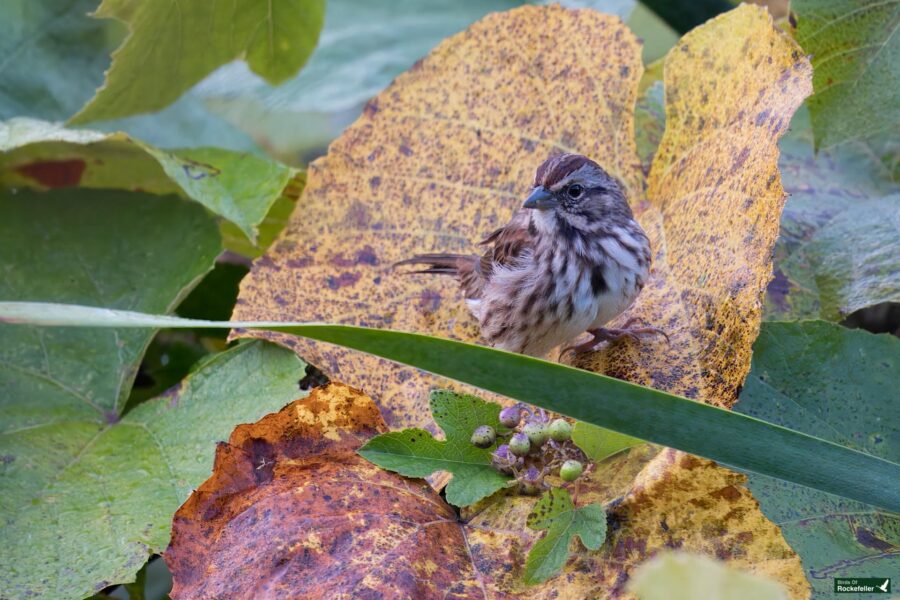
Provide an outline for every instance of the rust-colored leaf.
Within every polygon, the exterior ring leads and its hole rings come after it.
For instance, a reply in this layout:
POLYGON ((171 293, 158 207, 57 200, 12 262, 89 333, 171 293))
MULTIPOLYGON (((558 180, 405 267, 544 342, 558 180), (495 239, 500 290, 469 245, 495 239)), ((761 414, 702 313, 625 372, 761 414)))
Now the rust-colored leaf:
POLYGON ((421 480, 411 480, 381 469, 355 454, 358 447, 374 434, 387 430, 375 404, 361 393, 343 384, 330 384, 253 424, 237 426, 229 441, 218 447, 213 474, 175 514, 172 542, 164 556, 174 576, 173 598, 203 599, 208 598, 482 598, 481 588, 470 559, 464 533, 453 510, 421 480))

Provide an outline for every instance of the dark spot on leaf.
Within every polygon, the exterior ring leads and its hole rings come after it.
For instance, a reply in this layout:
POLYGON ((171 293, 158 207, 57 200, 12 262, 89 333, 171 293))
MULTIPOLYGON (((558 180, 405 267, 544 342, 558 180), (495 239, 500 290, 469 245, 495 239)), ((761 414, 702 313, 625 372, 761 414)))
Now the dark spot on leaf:
POLYGON ((430 289, 424 289, 419 296, 418 309, 427 314, 433 313, 437 311, 441 304, 441 297, 439 293, 430 289))
POLYGON ((293 268, 295 269, 308 267, 312 264, 313 260, 311 257, 303 257, 301 258, 292 258, 287 260, 286 264, 289 268, 293 268))
POLYGON ((326 281, 329 288, 333 290, 337 290, 344 287, 353 285, 360 279, 361 275, 357 273, 345 272, 337 276, 329 276, 326 281))
POLYGON ((15 171, 49 188, 59 188, 70 187, 78 185, 86 168, 86 161, 79 159, 50 161, 40 161, 18 166, 15 171))
POLYGON ((373 99, 366 103, 365 108, 364 106, 363 114, 369 117, 376 115, 380 111, 377 100, 373 99))
POLYGON ((400 153, 408 157, 412 155, 413 151, 408 146, 404 145, 400 145, 399 148, 400 153))
POLYGON ((768 297, 777 308, 781 311, 787 311, 789 308, 788 297, 791 291, 793 285, 784 272, 780 268, 776 268, 774 272, 774 278, 769 284, 767 290, 768 297))

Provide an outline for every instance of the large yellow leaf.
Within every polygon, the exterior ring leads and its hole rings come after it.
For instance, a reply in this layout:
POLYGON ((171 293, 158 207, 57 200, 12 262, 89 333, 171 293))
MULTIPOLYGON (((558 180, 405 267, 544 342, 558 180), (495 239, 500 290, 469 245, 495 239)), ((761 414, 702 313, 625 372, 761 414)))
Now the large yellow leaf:
MULTIPOLYGON (((589 11, 569 11, 556 7, 526 7, 487 18, 445 42, 369 104, 363 116, 310 169, 308 187, 286 232, 244 281, 234 318, 318 320, 402 329, 477 341, 476 327, 451 279, 400 276, 390 270, 392 262, 420 252, 477 252, 474 242, 508 219, 529 189, 534 168, 551 153, 571 150, 592 156, 626 184, 633 208, 652 240, 655 264, 650 283, 631 310, 617 322, 635 317, 668 331, 672 343, 622 341, 578 360, 576 365, 729 407, 749 368, 750 349, 759 329, 762 294, 771 274, 771 254, 784 197, 777 170, 777 140, 810 88, 810 66, 795 44, 775 30, 763 9, 744 5, 688 34, 666 59, 666 131, 652 168, 647 193, 633 139, 633 106, 642 70, 638 42, 618 20, 589 11)), ((629 465, 628 475, 608 480, 616 465, 602 464, 605 500, 628 494, 621 508, 634 518, 627 543, 611 556, 620 566, 576 577, 583 559, 573 558, 564 576, 575 594, 594 588, 597 573, 619 590, 630 568, 668 543, 655 518, 661 510, 685 527, 678 540, 686 550, 718 555, 728 562, 755 561, 755 568, 782 581, 796 598, 808 590, 798 561, 776 528, 764 519, 738 476, 703 460, 703 477, 695 479, 696 459, 675 453, 661 455, 643 445, 615 459, 629 465), (727 510, 738 509, 751 532, 714 541, 727 510), (665 495, 665 508, 639 511, 631 505, 657 492, 665 495), (640 487, 630 485, 637 473, 640 487)), ((392 427, 428 425, 427 396, 436 379, 387 362, 321 344, 275 336, 333 377, 370 391, 392 427)), ((498 537, 503 520, 527 514, 533 499, 501 500, 494 514, 485 509, 480 527, 498 537)), ((507 561, 495 557, 499 547, 485 539, 485 573, 509 567, 531 543, 528 533, 519 535, 507 561)), ((601 494, 596 483, 584 493, 601 494)), ((512 579, 496 590, 514 588, 512 579)))
POLYGON ((761 324, 762 296, 772 273, 771 257, 785 198, 777 166, 777 139, 785 132, 796 109, 811 91, 811 67, 798 46, 773 29, 769 15, 761 9, 745 5, 715 19, 685 36, 667 57, 665 65, 666 129, 651 168, 647 204, 639 204, 637 213, 655 251, 651 281, 623 318, 638 318, 666 330, 672 343, 650 347, 621 342, 576 361, 583 367, 729 408, 750 368, 751 347, 761 324))
POLYGON ((496 495, 463 513, 477 571, 489 576, 489 590, 499 598, 507 594, 541 600, 555 598, 632 598, 625 591, 625 585, 632 570, 662 549, 673 548, 718 558, 735 567, 779 581, 795 599, 809 597, 809 588, 802 571, 800 560, 784 540, 777 526, 766 519, 758 508, 758 503, 743 485, 746 478, 705 460, 668 449, 659 454, 654 446, 644 445, 628 453, 621 454, 607 461, 602 471, 577 485, 574 492, 579 505, 595 502, 606 503, 619 500, 622 487, 632 488, 611 512, 607 540, 597 552, 591 552, 579 544, 571 544, 572 553, 561 575, 536 587, 525 587, 521 582, 522 556, 539 534, 524 525, 534 503, 533 498, 496 495))
MULTIPOLYGON (((312 320, 386 327, 478 341, 477 328, 451 278, 403 277, 390 269, 394 262, 420 252, 477 252, 476 242, 507 220, 531 187, 535 168, 550 154, 572 150, 594 157, 625 182, 636 199, 643 196, 643 180, 633 138, 633 107, 642 70, 638 40, 618 18, 587 10, 570 11, 557 7, 528 7, 486 17, 467 31, 450 38, 369 104, 362 117, 331 145, 327 156, 310 165, 307 189, 284 235, 244 280, 234 317, 312 320)), ((435 379, 378 359, 316 343, 280 337, 306 359, 335 378, 366 390, 378 401, 391 427, 418 426, 430 423, 427 394, 435 379)))

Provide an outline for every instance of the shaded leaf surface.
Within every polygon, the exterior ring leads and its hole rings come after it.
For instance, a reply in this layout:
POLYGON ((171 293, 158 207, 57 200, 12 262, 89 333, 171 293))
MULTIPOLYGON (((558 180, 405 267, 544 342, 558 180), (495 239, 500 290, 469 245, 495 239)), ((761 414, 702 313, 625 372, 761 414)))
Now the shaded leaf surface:
POLYGON ((657 556, 641 565, 637 570, 628 589, 641 600, 694 600, 698 598, 714 598, 718 600, 786 600, 787 596, 782 588, 772 581, 756 576, 752 576, 706 557, 668 551, 657 556))
POLYGON ((528 517, 527 524, 530 529, 546 530, 546 534, 532 546, 526 562, 524 578, 526 583, 540 583, 557 574, 568 558, 570 543, 576 535, 588 550, 597 550, 605 539, 607 526, 605 509, 597 504, 590 504, 576 509, 567 490, 560 488, 553 488, 545 493, 535 505, 528 517))
MULTIPOLYGON (((640 157, 642 169, 645 173, 649 173, 652 164, 652 160, 664 134, 665 126, 665 106, 663 85, 661 81, 657 80, 639 94, 635 109, 635 131, 637 151, 640 157)), ((645 81, 649 72, 645 74, 645 81)))
POLYGON ((900 3, 896 0, 796 0, 790 4, 797 21, 796 38, 806 52, 812 55, 815 93, 809 102, 817 146, 829 147, 841 142, 891 132, 895 137, 900 130, 900 56, 900 39, 895 35, 900 23, 900 3))
POLYGON ((359 451, 362 456, 383 468, 411 477, 427 477, 440 470, 451 472, 453 476, 446 488, 446 500, 457 507, 471 505, 507 485, 510 478, 499 473, 491 464, 491 449, 479 449, 471 443, 471 437, 477 426, 488 425, 498 432, 507 430, 499 422, 500 405, 469 395, 461 395, 444 391, 435 391, 431 397, 431 412, 435 421, 446 436, 446 440, 437 440, 425 429, 410 429, 382 434, 367 442, 359 451))
POLYGON ((52 0, 11 0, 0 4, 0 55, 7 57, 0 65, 0 120, 22 115, 30 115, 52 120, 66 119, 90 98, 95 88, 101 83, 103 70, 109 63, 109 53, 115 48, 116 28, 108 23, 87 18, 87 14, 96 8, 97 0, 75 0, 67 2, 52 0))
POLYGON ((324 28, 316 49, 305 68, 296 76, 275 87, 255 77, 246 64, 237 62, 225 66, 199 87, 198 91, 210 108, 279 156, 302 156, 318 149, 322 149, 359 115, 365 102, 380 92, 399 74, 410 67, 444 38, 459 31, 489 12, 511 9, 520 3, 515 0, 497 0, 474 2, 459 2, 455 0, 396 0, 388 4, 359 0, 335 0, 326 3, 324 28))
MULTIPOLYGON (((110 54, 126 35, 125 27, 120 22, 90 18, 89 13, 97 8, 97 0, 11 0, 0 5, 0 55, 7 57, 0 66, 0 120, 26 116, 53 121, 67 120, 90 99, 103 80, 103 72, 109 66, 110 54)), ((230 126, 225 120, 208 111, 197 94, 191 92, 158 115, 137 117, 98 124, 98 128, 107 131, 125 131, 143 140, 165 147, 214 145, 239 150, 252 150, 256 148, 249 138, 230 126)))
MULTIPOLYGON (((875 335, 822 322, 766 323, 755 346, 753 367, 735 410, 826 438, 893 461, 900 460, 900 422, 896 400, 896 374, 900 368, 900 341, 889 335, 875 335)), ((782 528, 785 537, 800 556, 813 590, 824 597, 833 593, 832 578, 858 574, 862 567, 869 573, 896 572, 900 565, 900 515, 874 507, 768 477, 750 474, 748 485, 760 502, 764 513, 782 528)), ((885 485, 896 487, 896 482, 885 481, 885 485)))
POLYGON ((793 120, 791 130, 782 140, 780 164, 786 190, 791 196, 785 207, 781 225, 782 233, 776 247, 776 272, 767 292, 766 318, 820 318, 837 321, 856 310, 882 302, 900 300, 900 187, 869 146, 859 143, 848 143, 814 153, 808 111, 802 109, 793 120))
POLYGON ((177 193, 194 200, 236 225, 247 238, 255 242, 260 225, 273 205, 281 196, 296 197, 302 192, 303 177, 297 170, 258 156, 214 148, 200 148, 164 151, 119 132, 110 134, 87 130, 66 129, 57 124, 26 118, 15 118, 0 125, 0 185, 15 187, 25 186, 47 189, 81 186, 87 188, 138 190, 160 194, 177 193))
POLYGON ((239 426, 217 450, 214 473, 175 514, 172 543, 164 556, 174 575, 172 598, 282 596, 313 598, 353 597, 466 598, 483 597, 467 551, 465 536, 452 509, 421 480, 411 480, 383 470, 357 455, 357 448, 373 435, 387 430, 375 404, 360 392, 341 384, 330 384, 253 424, 239 426))
POLYGON ((201 0, 184 0, 166 10, 152 4, 135 4, 125 0, 104 0, 93 14, 96 18, 112 18, 127 24, 130 34, 115 52, 104 83, 95 96, 71 121, 80 123, 118 118, 164 108, 218 66, 242 57, 255 73, 274 83, 282 82, 300 69, 314 49, 324 17, 324 0, 242 0, 226 7, 201 0))

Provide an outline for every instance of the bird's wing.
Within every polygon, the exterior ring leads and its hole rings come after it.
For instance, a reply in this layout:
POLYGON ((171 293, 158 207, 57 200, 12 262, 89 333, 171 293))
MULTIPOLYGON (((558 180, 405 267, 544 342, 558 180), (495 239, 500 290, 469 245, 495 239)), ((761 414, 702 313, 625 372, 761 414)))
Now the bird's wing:
POLYGON ((478 269, 485 280, 489 280, 497 266, 512 266, 524 255, 533 249, 534 235, 529 231, 530 217, 530 210, 519 210, 505 226, 496 230, 481 242, 482 245, 493 244, 483 254, 478 265, 478 269))

